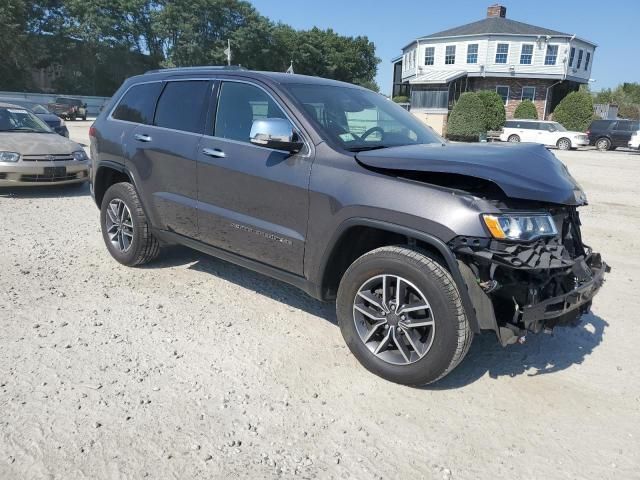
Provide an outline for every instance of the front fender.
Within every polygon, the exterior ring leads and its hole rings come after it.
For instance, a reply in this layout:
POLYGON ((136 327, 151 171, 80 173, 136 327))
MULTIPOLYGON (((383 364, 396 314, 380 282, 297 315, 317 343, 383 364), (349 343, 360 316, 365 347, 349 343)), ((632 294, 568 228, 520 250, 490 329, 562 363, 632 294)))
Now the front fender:
MULTIPOLYGON (((333 235, 323 255, 323 261, 315 275, 314 283, 320 290, 322 286, 322 280, 327 269, 330 254, 343 234, 352 227, 370 227, 402 235, 425 243, 436 250, 442 257, 460 293, 462 302, 471 328, 474 333, 480 333, 481 329, 473 303, 470 298, 469 289, 461 272, 458 262, 453 253, 441 239, 431 234, 400 225, 368 218, 357 217, 343 221, 333 235)), ((318 296, 322 296, 320 291, 318 296)))

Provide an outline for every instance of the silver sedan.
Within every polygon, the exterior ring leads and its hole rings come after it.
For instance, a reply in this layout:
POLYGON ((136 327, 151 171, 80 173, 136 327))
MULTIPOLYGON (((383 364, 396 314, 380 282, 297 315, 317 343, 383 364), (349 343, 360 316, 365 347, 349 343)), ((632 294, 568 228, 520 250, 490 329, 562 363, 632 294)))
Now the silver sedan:
POLYGON ((57 134, 31 112, 20 106, 0 102, 0 187, 51 184, 79 184, 88 180, 89 159, 81 145, 57 134))

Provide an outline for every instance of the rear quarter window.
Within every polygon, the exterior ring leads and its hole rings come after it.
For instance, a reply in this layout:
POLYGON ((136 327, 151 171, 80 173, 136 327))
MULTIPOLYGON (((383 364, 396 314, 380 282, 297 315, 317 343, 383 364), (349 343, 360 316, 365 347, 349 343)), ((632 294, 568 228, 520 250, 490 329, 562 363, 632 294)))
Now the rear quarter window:
POLYGON ((154 111, 159 94, 162 88, 162 82, 150 83, 135 85, 128 90, 121 99, 112 114, 112 118, 125 121, 144 124, 151 124, 153 120, 154 111))

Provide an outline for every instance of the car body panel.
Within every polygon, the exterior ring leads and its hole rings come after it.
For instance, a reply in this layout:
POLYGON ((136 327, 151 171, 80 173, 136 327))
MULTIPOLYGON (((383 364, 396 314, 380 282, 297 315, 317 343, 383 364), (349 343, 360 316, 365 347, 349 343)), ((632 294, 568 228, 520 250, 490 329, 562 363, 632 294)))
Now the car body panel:
POLYGON ((357 160, 370 167, 391 170, 451 173, 481 178, 496 183, 509 197, 529 200, 544 201, 561 204, 574 205, 584 204, 584 196, 581 188, 562 163, 542 145, 526 144, 447 144, 445 145, 420 145, 390 148, 358 153, 357 160))

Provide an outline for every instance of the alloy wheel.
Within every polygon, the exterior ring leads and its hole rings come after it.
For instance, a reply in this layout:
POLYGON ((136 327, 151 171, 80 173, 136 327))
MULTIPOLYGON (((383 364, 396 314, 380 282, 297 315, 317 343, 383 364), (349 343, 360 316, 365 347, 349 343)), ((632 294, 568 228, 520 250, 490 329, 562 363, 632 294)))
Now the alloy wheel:
POLYGON ((368 280, 359 288, 353 303, 353 316, 356 329, 362 342, 375 356, 388 363, 398 365, 407 365, 418 361, 428 353, 433 342, 435 331, 435 323, 432 310, 424 294, 412 283, 403 277, 390 275, 378 275, 368 280))
POLYGON ((110 201, 107 207, 105 223, 107 234, 112 245, 121 252, 126 252, 130 249, 133 240, 134 230, 131 214, 129 209, 123 200, 117 198, 110 201))

